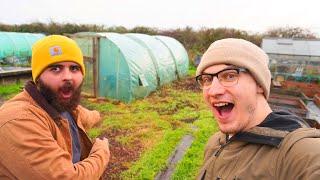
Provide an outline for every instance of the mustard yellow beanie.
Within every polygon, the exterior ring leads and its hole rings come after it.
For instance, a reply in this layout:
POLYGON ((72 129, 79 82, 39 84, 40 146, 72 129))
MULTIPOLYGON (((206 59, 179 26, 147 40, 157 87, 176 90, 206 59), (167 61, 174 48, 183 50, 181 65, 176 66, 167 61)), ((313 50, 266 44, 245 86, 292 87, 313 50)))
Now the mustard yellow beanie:
POLYGON ((254 44, 248 41, 241 39, 229 38, 216 41, 210 45, 208 49, 203 55, 200 63, 197 68, 196 75, 200 75, 205 69, 213 65, 220 64, 229 64, 244 68, 246 68, 251 74, 259 85, 263 88, 264 92, 264 96, 268 99, 270 91, 271 75, 270 71, 268 67, 269 59, 266 53, 260 48, 254 44))
POLYGON ((69 61, 74 62, 80 65, 83 75, 85 75, 85 68, 83 60, 83 56, 81 50, 78 46, 75 41, 67 37, 59 35, 50 35, 39 40, 33 45, 32 50, 32 55, 31 64, 33 81, 35 82, 39 76, 49 65, 54 64, 60 62, 69 61))

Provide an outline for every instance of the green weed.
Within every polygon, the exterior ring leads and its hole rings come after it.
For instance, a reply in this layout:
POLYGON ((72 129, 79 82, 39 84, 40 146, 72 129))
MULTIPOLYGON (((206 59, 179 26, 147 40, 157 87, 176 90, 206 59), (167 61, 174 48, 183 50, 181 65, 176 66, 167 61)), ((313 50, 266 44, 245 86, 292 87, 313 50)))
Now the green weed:
POLYGON ((15 84, 1 85, 0 88, 0 97, 5 98, 3 99, 8 99, 12 97, 16 94, 21 91, 22 87, 22 84, 18 83, 19 84, 15 84))
POLYGON ((190 64, 189 66, 188 73, 189 76, 194 77, 196 74, 196 67, 194 65, 190 64))
POLYGON ((102 129, 100 128, 99 128, 93 127, 95 128, 91 128, 88 132, 89 137, 93 139, 97 137, 102 133, 102 129))

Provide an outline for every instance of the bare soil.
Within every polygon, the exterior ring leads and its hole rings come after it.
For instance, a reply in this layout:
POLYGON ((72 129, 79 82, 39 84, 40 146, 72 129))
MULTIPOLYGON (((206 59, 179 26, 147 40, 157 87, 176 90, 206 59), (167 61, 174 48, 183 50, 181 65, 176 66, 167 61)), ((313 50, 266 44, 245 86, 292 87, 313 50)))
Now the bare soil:
POLYGON ((179 81, 177 81, 173 83, 173 87, 177 89, 186 90, 197 92, 200 92, 201 90, 197 83, 198 82, 196 82, 194 77, 188 77, 179 81))
POLYGON ((108 166, 103 175, 102 178, 103 179, 107 180, 112 179, 120 179, 119 175, 124 171, 128 169, 128 164, 135 161, 140 157, 140 152, 141 154, 142 147, 141 143, 137 141, 137 142, 132 143, 135 145, 132 147, 127 147, 123 145, 116 141, 117 137, 120 136, 124 136, 130 132, 116 130, 113 130, 106 132, 102 135, 99 137, 107 137, 109 141, 110 153, 111 155, 110 160, 108 166))

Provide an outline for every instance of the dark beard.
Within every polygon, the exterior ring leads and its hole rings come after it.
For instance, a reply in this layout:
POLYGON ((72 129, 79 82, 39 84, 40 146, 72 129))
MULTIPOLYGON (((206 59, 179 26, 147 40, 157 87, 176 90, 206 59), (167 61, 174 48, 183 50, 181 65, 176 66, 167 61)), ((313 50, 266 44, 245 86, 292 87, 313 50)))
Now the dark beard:
POLYGON ((71 96, 70 100, 66 101, 61 101, 61 100, 58 95, 59 94, 55 92, 47 86, 39 79, 37 83, 37 85, 39 89, 40 92, 48 102, 51 105, 59 112, 63 112, 68 111, 66 112, 71 112, 77 107, 80 102, 81 89, 82 85, 82 84, 76 89, 74 89, 74 86, 68 81, 65 82, 62 87, 59 88, 58 91, 69 90, 73 92, 72 96, 71 96))

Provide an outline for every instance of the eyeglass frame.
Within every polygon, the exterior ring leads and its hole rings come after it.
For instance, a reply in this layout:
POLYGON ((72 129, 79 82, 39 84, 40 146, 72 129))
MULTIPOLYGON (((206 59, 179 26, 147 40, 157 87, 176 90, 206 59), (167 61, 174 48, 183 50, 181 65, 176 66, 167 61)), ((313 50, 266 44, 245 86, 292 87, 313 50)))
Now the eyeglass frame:
POLYGON ((204 73, 199 75, 195 77, 197 83, 201 89, 208 89, 210 86, 211 88, 212 83, 211 81, 211 85, 205 87, 207 87, 207 88, 203 88, 206 86, 201 85, 199 78, 204 75, 210 75, 212 78, 212 82, 215 76, 218 80, 221 85, 225 87, 230 87, 237 84, 239 79, 239 77, 235 82, 235 83, 229 86, 227 86, 223 84, 222 85, 218 76, 220 73, 228 70, 236 70, 238 75, 240 75, 240 72, 248 72, 248 70, 244 68, 240 67, 228 67, 228 68, 221 70, 216 73, 204 73))

